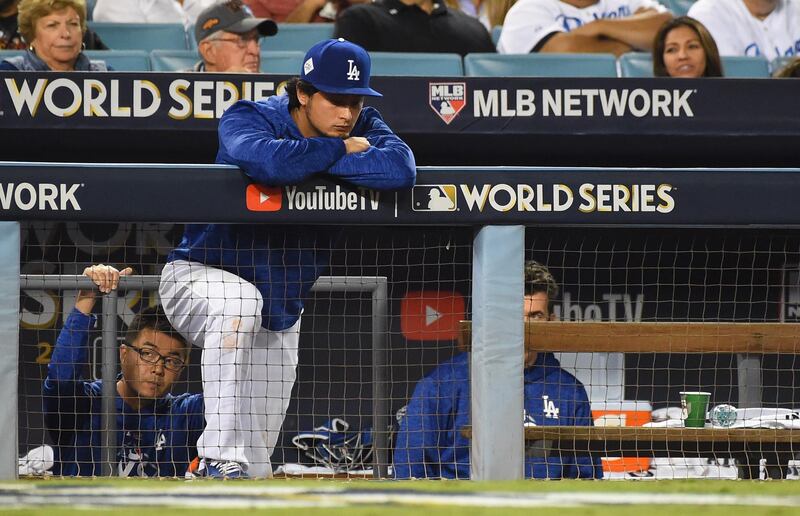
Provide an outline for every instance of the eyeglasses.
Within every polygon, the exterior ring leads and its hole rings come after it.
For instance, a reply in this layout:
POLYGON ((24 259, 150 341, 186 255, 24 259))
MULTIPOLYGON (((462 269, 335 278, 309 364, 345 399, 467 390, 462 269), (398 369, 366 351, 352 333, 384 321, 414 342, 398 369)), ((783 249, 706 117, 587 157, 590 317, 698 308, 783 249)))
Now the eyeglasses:
POLYGON ((250 43, 255 42, 256 46, 260 46, 260 35, 249 36, 236 38, 219 38, 212 41, 218 41, 229 42, 234 44, 240 49, 245 49, 250 43))
POLYGON ((141 358, 145 362, 151 364, 156 364, 162 360, 165 369, 175 372, 181 371, 185 365, 184 360, 176 357, 168 356, 164 356, 150 348, 139 348, 123 342, 123 345, 135 351, 141 358))

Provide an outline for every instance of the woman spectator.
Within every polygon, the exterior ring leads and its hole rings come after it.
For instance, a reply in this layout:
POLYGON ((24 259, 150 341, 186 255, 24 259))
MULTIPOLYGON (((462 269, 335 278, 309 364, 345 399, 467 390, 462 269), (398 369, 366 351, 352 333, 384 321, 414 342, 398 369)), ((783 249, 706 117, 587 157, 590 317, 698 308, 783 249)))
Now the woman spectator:
POLYGON ((668 21, 660 28, 655 37, 653 48, 653 68, 655 77, 676 77, 687 78, 710 77, 723 77, 723 72, 721 62, 716 44, 709 32, 698 20, 685 16, 681 16, 668 21))
POLYGON ((105 62, 90 60, 82 53, 84 32, 86 31, 86 6, 84 0, 22 0, 18 6, 18 15, 19 31, 28 47, 24 55, 7 58, 0 62, 0 70, 47 71, 104 71, 108 69, 105 62))
POLYGON ((788 62, 782 68, 775 72, 774 77, 779 78, 800 78, 800 57, 796 57, 788 62))

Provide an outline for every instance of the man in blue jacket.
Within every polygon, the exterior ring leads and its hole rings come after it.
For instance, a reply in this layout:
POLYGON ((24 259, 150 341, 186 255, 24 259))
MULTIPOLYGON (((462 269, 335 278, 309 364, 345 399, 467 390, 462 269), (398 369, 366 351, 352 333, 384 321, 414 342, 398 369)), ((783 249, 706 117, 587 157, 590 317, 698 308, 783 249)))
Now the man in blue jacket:
MULTIPOLYGON (((160 295, 171 324, 192 343, 203 348, 202 370, 207 426, 197 445, 201 460, 195 474, 218 478, 271 477, 270 458, 285 416, 296 374, 300 320, 305 296, 327 266, 339 230, 280 225, 187 224, 181 244, 171 254, 161 276, 160 295)), ((299 183, 317 174, 369 188, 386 190, 412 187, 416 172, 413 154, 407 145, 391 131, 375 108, 363 107, 364 96, 381 96, 369 86, 370 58, 364 49, 341 39, 319 42, 305 56, 300 76, 287 83, 287 95, 256 102, 240 101, 229 108, 220 120, 217 162, 236 165, 255 183, 269 187, 299 183)), ((267 203, 270 196, 281 195, 280 189, 267 189, 260 200, 267 203)))
MULTIPOLYGON (((407 407, 407 414, 400 424, 394 454, 394 474, 396 478, 439 478, 468 479, 470 474, 470 441, 461 434, 461 429, 470 424, 470 382, 468 353, 460 353, 437 367, 419 382, 407 407)), ((591 426, 593 422, 589 401, 584 387, 574 376, 562 369, 552 353, 539 353, 526 349, 524 379, 525 425, 591 426)), ((525 459, 525 477, 554 479, 567 478, 602 478, 602 470, 598 457, 569 455, 535 456, 540 454, 530 453, 525 459)), ((547 320, 552 318, 552 300, 557 295, 558 287, 547 268, 530 260, 525 266, 525 321, 547 320)))
MULTIPOLYGON (((141 311, 129 325, 119 353, 122 372, 116 384, 117 442, 118 476, 183 476, 196 453, 195 444, 204 427, 202 394, 182 394, 174 397, 169 391, 182 372, 188 359, 188 350, 184 339, 171 328, 164 313, 158 308, 141 311)), ((102 380, 85 380, 85 371, 89 363, 88 335, 96 320, 91 311, 95 304, 95 291, 80 291, 74 308, 67 318, 54 347, 43 388, 43 404, 46 427, 55 444, 53 474, 68 476, 102 476, 101 455, 102 380)), ((119 277, 131 274, 130 267, 120 271, 106 265, 96 265, 85 269, 84 274, 94 280, 103 293, 117 287, 119 277)))

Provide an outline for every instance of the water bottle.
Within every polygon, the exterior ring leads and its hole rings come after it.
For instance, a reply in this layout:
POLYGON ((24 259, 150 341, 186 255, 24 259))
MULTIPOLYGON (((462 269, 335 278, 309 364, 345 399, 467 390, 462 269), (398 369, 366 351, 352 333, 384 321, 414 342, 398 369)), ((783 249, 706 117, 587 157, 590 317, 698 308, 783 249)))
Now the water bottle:
POLYGON ((737 414, 736 409, 733 405, 725 404, 721 404, 715 406, 712 410, 710 416, 711 421, 714 426, 725 427, 730 427, 737 421, 737 414))

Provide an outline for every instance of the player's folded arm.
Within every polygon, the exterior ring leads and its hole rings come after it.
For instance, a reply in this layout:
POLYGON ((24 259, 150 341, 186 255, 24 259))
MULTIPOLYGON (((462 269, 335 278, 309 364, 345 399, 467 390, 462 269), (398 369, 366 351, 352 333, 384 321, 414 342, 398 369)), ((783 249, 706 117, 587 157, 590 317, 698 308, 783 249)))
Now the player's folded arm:
POLYGON ((344 143, 339 138, 307 138, 295 140, 281 137, 270 122, 255 106, 253 102, 241 101, 227 110, 220 121, 219 131, 220 154, 223 161, 240 167, 250 177, 260 183, 271 185, 296 184, 314 174, 325 170, 346 153, 344 143))
POLYGON ((395 134, 391 130, 373 108, 365 108, 362 116, 368 116, 366 123, 370 125, 362 135, 370 141, 371 147, 364 152, 347 154, 334 163, 328 170, 330 174, 360 186, 385 190, 408 188, 414 185, 416 178, 416 165, 413 153, 407 144, 395 134))

